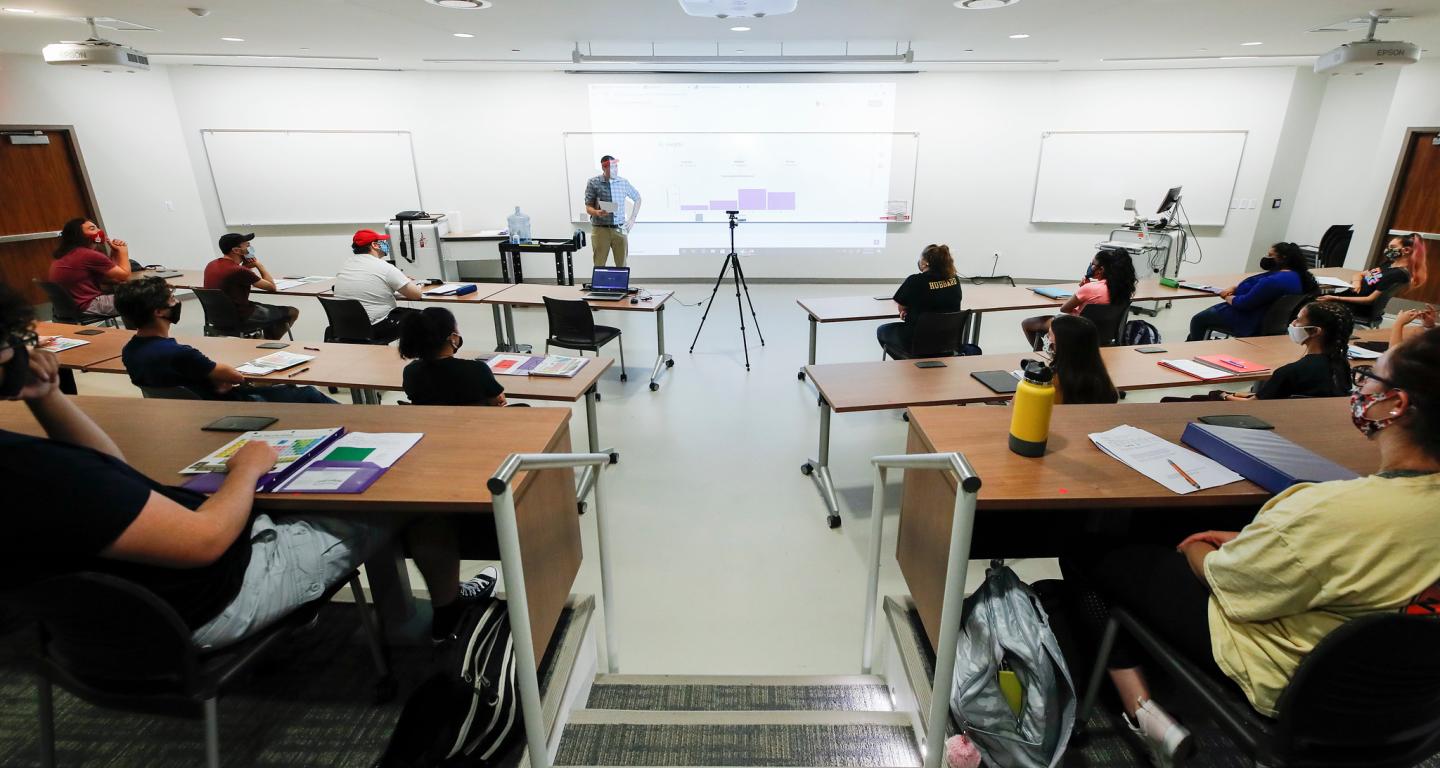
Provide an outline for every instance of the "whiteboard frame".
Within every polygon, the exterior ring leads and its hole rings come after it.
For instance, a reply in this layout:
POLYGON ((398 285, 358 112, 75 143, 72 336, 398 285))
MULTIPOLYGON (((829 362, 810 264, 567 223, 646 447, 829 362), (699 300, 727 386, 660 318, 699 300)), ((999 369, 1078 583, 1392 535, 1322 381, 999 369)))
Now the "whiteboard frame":
POLYGON ((309 220, 285 221, 230 222, 224 211, 224 202, 218 188, 215 171, 206 140, 206 134, 230 133, 272 134, 384 134, 403 135, 409 148, 412 174, 415 182, 417 203, 423 211, 424 207, 412 132, 404 130, 357 130, 335 129, 200 129, 201 142, 210 176, 211 183, 221 215, 222 222, 228 227, 271 226, 342 225, 372 223, 364 221, 338 221, 334 220, 318 221, 309 220))
MULTIPOLYGON (((887 226, 910 224, 915 222, 916 196, 920 163, 920 132, 916 131, 563 131, 560 136, 562 144, 561 154, 565 161, 566 196, 568 213, 572 201, 569 197, 575 180, 571 180, 568 153, 570 136, 587 136, 617 134, 646 135, 711 135, 735 133, 777 135, 869 135, 912 136, 915 141, 915 159, 908 207, 910 218, 904 221, 846 222, 823 221, 819 222, 801 221, 784 223, 854 223, 858 224, 879 223, 887 226)), ((590 223, 589 216, 577 219, 572 216, 572 224, 590 223)), ((715 222, 666 222, 672 224, 711 223, 715 222)))
MULTIPOLYGON (((1043 157, 1046 138, 1052 135, 1144 135, 1167 134, 1242 134, 1242 140, 1239 159, 1232 182, 1229 198, 1233 202, 1238 184, 1239 173, 1245 159, 1249 129, 1215 129, 1211 130, 1168 130, 1122 131, 1097 130, 1091 131, 1041 131, 1035 178, 1032 188, 1032 207, 1029 223, 1033 225, 1056 224, 1106 225, 1125 224, 1123 214, 1119 219, 1111 221, 1080 221, 1076 220, 1056 221, 1037 221, 1035 217, 1038 198, 1040 175, 1043 169, 1043 157)), ((1198 224, 1193 226, 1222 228, 1228 225, 1229 210, 1232 208, 1228 205, 1224 219, 1220 224, 1198 224)))

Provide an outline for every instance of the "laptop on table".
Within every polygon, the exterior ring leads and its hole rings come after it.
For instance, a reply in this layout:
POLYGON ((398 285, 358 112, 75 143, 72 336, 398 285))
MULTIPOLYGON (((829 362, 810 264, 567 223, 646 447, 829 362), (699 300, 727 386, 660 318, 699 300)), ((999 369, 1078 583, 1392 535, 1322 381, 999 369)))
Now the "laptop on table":
POLYGON ((626 267, 595 267, 592 272, 591 281, 591 290, 582 295, 587 300, 616 301, 626 298, 629 292, 629 281, 630 269, 626 267))

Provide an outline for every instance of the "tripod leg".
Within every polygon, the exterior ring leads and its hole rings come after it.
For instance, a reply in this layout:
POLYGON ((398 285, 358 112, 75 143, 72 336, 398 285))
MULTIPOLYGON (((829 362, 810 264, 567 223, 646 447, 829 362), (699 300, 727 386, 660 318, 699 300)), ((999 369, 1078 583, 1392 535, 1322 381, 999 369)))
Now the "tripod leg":
POLYGON ((689 350, 692 354, 698 339, 703 328, 709 312, 713 306, 715 297, 718 291, 718 288, 724 278, 726 269, 730 266, 728 258, 723 266, 712 291, 711 298, 702 316, 701 322, 697 328, 696 333, 689 350))
POLYGON ((754 327, 760 340, 761 346, 764 346, 763 334, 758 323, 758 319, 748 289, 748 283, 745 278, 737 255, 735 262, 735 267, 739 280, 740 285, 744 288, 746 302, 749 306, 752 317, 754 327))
POLYGON ((733 280, 735 285, 737 305, 737 315, 739 319, 746 370, 750 372, 750 364, 748 356, 748 340, 743 320, 744 308, 741 302, 741 277, 738 256, 733 252, 727 256, 727 263, 733 262, 733 280))

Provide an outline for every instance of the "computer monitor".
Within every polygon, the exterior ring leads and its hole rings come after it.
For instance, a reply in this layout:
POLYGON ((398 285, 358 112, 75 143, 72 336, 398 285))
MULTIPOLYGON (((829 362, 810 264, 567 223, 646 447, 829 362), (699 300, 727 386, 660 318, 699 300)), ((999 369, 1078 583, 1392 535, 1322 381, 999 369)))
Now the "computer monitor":
POLYGON ((1157 215, 1165 213, 1178 203, 1181 198, 1181 193, 1182 187, 1178 186, 1169 189, 1164 199, 1156 212, 1157 215))
POLYGON ((630 269, 626 267, 595 267, 592 272, 591 281, 593 291, 627 291, 629 287, 629 279, 630 269))

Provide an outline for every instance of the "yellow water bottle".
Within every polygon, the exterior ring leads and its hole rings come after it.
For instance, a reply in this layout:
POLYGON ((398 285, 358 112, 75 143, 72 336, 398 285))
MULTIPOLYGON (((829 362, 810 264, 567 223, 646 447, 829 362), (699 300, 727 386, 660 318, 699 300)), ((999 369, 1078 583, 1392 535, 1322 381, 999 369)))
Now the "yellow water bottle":
POLYGON ((1024 457, 1041 457, 1045 454, 1051 415, 1055 399, 1054 372, 1049 366, 1039 361, 1025 359, 1022 363, 1024 377, 1017 387, 1012 407, 1012 416, 1008 444, 1011 451, 1024 457))

